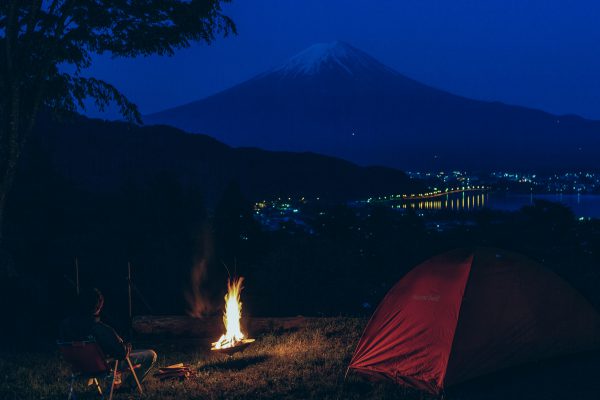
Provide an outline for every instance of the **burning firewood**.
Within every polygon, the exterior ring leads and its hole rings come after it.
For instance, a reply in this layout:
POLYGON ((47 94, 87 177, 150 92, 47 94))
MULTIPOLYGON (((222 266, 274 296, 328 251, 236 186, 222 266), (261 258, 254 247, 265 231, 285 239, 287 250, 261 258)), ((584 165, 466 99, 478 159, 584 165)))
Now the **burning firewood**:
POLYGON ((244 279, 243 276, 232 280, 228 280, 227 284, 228 290, 225 296, 225 310, 223 318, 223 322, 225 326, 225 333, 217 341, 212 343, 211 350, 218 351, 229 354, 246 347, 255 340, 249 339, 242 333, 240 324, 242 304, 240 300, 240 294, 243 288, 242 284, 244 279))

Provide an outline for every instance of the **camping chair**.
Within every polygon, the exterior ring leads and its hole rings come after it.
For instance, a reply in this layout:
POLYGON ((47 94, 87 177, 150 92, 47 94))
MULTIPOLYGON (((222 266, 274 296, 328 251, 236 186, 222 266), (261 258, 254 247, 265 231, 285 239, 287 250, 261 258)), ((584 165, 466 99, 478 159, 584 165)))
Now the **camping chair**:
MULTIPOLYGON (((94 339, 88 339, 88 340, 72 342, 57 342, 64 359, 71 365, 72 370, 69 389, 68 400, 75 398, 74 387, 76 379, 87 379, 93 383, 102 399, 104 399, 104 395, 101 387, 99 383, 99 379, 110 378, 110 384, 108 400, 112 400, 113 393, 119 365, 119 360, 115 359, 107 359, 94 339)), ((131 373, 136 383, 139 393, 143 394, 142 387, 128 355, 124 358, 131 373)))

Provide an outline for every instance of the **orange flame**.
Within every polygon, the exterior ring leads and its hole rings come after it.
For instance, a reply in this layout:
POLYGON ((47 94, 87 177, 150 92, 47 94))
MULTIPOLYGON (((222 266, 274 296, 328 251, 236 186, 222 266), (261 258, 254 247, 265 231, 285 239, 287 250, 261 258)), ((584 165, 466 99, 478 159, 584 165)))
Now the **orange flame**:
POLYGON ((242 304, 240 300, 240 294, 243 288, 242 285, 244 278, 242 277, 227 281, 228 292, 225 296, 225 310, 223 318, 226 333, 220 337, 218 341, 212 343, 212 348, 213 350, 233 347, 244 340, 245 336, 241 331, 241 327, 240 325, 242 304))

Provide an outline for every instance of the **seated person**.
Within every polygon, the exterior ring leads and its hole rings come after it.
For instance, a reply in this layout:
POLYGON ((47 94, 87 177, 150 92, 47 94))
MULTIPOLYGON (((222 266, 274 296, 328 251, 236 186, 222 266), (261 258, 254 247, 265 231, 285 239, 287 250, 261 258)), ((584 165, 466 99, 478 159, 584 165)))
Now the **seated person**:
MULTIPOLYGON (((78 297, 77 312, 76 314, 67 318, 61 323, 60 330, 60 340, 65 341, 73 341, 84 340, 93 337, 105 355, 122 361, 128 354, 133 365, 140 365, 137 374, 141 382, 144 379, 156 361, 157 355, 154 350, 131 350, 131 344, 124 342, 114 329, 100 320, 100 313, 104 304, 104 297, 97 288, 92 290, 83 290, 78 297)), ((128 384, 132 386, 135 383, 130 375, 128 384)))

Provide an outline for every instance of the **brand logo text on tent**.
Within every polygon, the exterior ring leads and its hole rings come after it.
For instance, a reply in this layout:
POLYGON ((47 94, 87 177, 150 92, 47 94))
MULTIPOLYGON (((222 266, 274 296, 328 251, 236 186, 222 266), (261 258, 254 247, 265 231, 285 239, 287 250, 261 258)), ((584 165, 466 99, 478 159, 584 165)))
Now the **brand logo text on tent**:
POLYGON ((423 301, 438 302, 440 299, 440 295, 413 295, 413 299, 419 301, 423 301))

